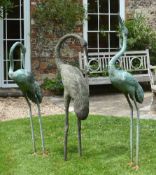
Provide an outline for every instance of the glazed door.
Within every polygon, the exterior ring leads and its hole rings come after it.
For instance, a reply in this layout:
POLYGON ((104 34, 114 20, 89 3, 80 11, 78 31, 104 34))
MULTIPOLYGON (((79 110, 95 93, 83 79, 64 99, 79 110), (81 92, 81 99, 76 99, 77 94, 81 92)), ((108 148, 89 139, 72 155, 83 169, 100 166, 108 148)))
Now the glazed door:
MULTIPOLYGON (((19 41, 23 43, 25 45, 26 49, 26 57, 27 59, 25 60, 26 66, 27 69, 30 70, 30 1, 28 0, 13 0, 13 3, 14 7, 11 12, 7 13, 8 12, 2 12, 3 16, 3 19, 0 19, 0 87, 16 87, 16 84, 11 80, 10 79, 8 75, 9 65, 9 60, 8 56, 10 48, 14 42, 19 41)), ((18 56, 14 59, 15 70, 21 68, 21 62, 18 56)), ((19 50, 17 47, 16 54, 19 55, 19 50)))

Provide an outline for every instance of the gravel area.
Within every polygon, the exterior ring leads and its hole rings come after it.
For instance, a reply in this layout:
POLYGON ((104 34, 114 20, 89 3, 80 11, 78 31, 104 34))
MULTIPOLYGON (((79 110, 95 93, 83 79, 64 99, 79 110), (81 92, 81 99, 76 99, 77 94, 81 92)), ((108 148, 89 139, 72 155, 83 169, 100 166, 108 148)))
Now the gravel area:
MULTIPOLYGON (((0 97, 0 119, 1 121, 8 120, 16 119, 21 118, 28 117, 29 113, 28 113, 29 111, 28 106, 24 98, 25 97, 12 98, 14 97, 8 97, 6 98, 0 97)), ((43 100, 41 104, 41 115, 43 116, 47 115, 60 114, 64 112, 64 111, 63 107, 55 104, 51 99, 51 97, 43 97, 43 100)), ((37 115, 37 107, 33 102, 32 104, 32 113, 34 116, 37 115)))
MULTIPOLYGON (((130 111, 129 106, 123 94, 115 93, 117 94, 106 94, 94 95, 90 96, 90 114, 96 114, 105 115, 112 116, 110 115, 117 116, 128 116, 130 115, 130 111)), ((20 118, 28 117, 29 115, 29 111, 28 106, 24 98, 22 97, 15 98, 11 97, 4 98, 0 97, 0 121, 9 120, 20 118)), ((41 115, 43 116, 59 114, 64 114, 64 101, 63 96, 51 96, 47 97, 43 97, 43 100, 41 104, 41 115)), ((140 118, 149 119, 156 119, 156 110, 151 112, 150 107, 152 97, 152 93, 150 92, 145 92, 145 96, 143 104, 139 104, 140 112, 140 118)), ((32 112, 34 116, 37 116, 37 107, 36 105, 32 103, 32 112)), ((73 107, 73 103, 72 102, 69 108, 69 111, 72 112, 74 111, 73 107)), ((136 117, 136 111, 134 111, 135 115, 136 117)))

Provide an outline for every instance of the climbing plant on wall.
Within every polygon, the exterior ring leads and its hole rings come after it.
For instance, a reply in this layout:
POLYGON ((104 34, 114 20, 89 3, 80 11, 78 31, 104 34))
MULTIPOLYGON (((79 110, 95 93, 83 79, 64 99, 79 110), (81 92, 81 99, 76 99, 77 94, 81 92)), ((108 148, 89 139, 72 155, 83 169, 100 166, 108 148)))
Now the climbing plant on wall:
POLYGON ((33 14, 33 16, 35 24, 37 31, 37 43, 39 52, 42 52, 44 46, 46 46, 46 51, 49 50, 51 54, 53 49, 57 39, 58 38, 67 33, 72 32, 73 32, 78 24, 82 24, 85 14, 85 10, 80 0, 43 0, 42 2, 38 3, 37 2, 36 8, 33 14))
MULTIPOLYGON (((10 10, 13 6, 13 2, 12 4, 11 0, 0 0, 0 7, 2 7, 4 11, 5 10, 10 10)), ((3 13, 0 13, 0 17, 3 17, 2 14, 3 13)))
POLYGON ((48 31, 56 35, 61 35, 65 33, 70 32, 75 28, 77 21, 82 22, 84 18, 84 9, 82 5, 79 0, 47 0, 49 1, 44 1, 42 2, 37 4, 36 10, 34 14, 35 22, 37 26, 42 28, 43 30, 48 31))

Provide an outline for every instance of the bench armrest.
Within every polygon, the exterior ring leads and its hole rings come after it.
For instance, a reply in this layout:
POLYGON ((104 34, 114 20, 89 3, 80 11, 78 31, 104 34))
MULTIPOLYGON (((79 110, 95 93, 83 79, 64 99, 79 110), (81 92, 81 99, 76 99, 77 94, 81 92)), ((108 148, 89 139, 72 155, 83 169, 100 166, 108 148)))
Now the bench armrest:
POLYGON ((155 85, 155 81, 156 71, 156 66, 149 65, 148 72, 150 79, 151 88, 153 85, 155 85))

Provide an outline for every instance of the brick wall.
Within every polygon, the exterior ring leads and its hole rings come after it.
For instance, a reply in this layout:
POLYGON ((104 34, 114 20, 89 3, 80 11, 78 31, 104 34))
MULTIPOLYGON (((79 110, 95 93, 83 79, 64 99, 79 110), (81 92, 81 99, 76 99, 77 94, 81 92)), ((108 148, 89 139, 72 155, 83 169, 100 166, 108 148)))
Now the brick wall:
MULTIPOLYGON (((54 77, 56 72, 56 67, 54 61, 52 52, 48 49, 47 49, 46 45, 42 45, 42 44, 38 42, 37 37, 37 33, 38 31, 35 25, 35 22, 33 18, 31 18, 31 50, 32 62, 32 72, 34 73, 35 77, 38 81, 42 81, 44 78, 49 77, 54 77)), ((31 0, 31 17, 35 9, 36 5, 38 1, 36 0, 31 0)))
MULTIPOLYGON (((31 40, 32 60, 32 71, 34 74, 37 80, 42 82, 43 79, 47 77, 50 78, 54 78, 57 71, 53 55, 55 44, 56 46, 57 40, 57 39, 50 36, 51 38, 50 42, 45 45, 39 44, 37 40, 37 32, 38 32, 34 21, 32 17, 31 22, 31 40), (50 45, 50 51, 48 46, 48 45, 50 45)), ((140 13, 141 11, 147 17, 149 24, 156 28, 156 0, 130 0, 126 0, 126 14, 127 18, 131 18, 134 13, 136 12, 140 13)), ((66 61, 69 57, 68 61, 78 60, 78 51, 80 51, 80 47, 78 42, 73 42, 72 41, 73 45, 68 46, 68 44, 64 45, 67 47, 63 50, 62 50, 64 58, 66 61)), ((31 15, 35 9, 36 3, 40 0, 31 0, 31 15)), ((82 35, 82 25, 78 25, 76 29, 76 32, 82 35)))
POLYGON ((126 5, 126 9, 127 17, 130 18, 131 18, 133 14, 138 13, 142 13, 146 17, 148 22, 152 27, 156 29, 156 0, 127 0, 126 5))
MULTIPOLYGON (((39 43, 37 40, 37 33, 38 31, 35 25, 35 22, 33 18, 31 18, 31 48, 32 54, 32 71, 34 74, 36 79, 42 83, 43 80, 48 77, 49 78, 51 79, 55 77, 57 70, 55 63, 54 56, 54 48, 56 44, 58 39, 48 35, 48 38, 50 38, 49 42, 46 44, 39 43)), ((78 61, 78 52, 82 50, 81 49, 80 44, 76 41, 71 40, 70 42, 66 43, 64 49, 61 50, 62 54, 63 60, 70 62, 74 64, 78 61)), ((35 7, 38 1, 36 0, 31 0, 31 17, 35 9, 35 7)), ((78 24, 76 30, 75 28, 75 32, 81 35, 82 35, 82 25, 78 24)))

